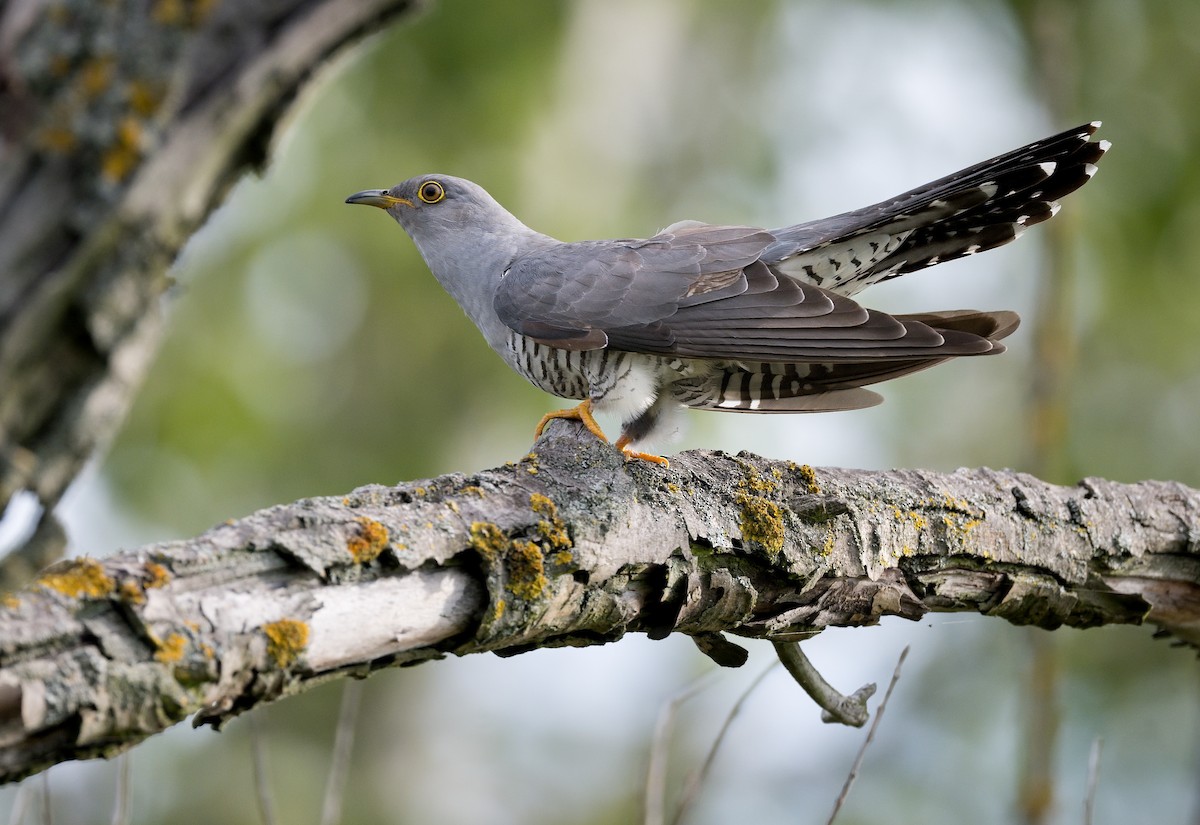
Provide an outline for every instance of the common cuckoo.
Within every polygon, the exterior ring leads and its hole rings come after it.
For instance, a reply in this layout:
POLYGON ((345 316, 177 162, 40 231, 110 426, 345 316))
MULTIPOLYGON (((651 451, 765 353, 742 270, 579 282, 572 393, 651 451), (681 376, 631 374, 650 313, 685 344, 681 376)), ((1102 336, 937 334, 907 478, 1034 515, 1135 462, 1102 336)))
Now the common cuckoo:
POLYGON ((607 441, 592 412, 614 412, 625 422, 615 445, 628 456, 664 463, 661 457, 637 451, 634 446, 663 430, 671 413, 683 407, 753 413, 817 412, 861 408, 880 403, 880 396, 862 387, 927 368, 955 356, 997 354, 1020 320, 1014 312, 959 310, 893 315, 863 307, 850 297, 871 284, 1005 244, 1058 211, 1060 199, 1087 182, 1110 144, 1092 140, 1099 121, 1021 147, 871 206, 819 220, 771 230, 682 220, 650 238, 564 243, 529 228, 473 182, 437 173, 414 177, 391 188, 355 193, 346 202, 382 207, 407 231, 434 275, 509 366, 543 391, 582 403, 542 418, 537 433, 553 418, 573 418, 607 441))

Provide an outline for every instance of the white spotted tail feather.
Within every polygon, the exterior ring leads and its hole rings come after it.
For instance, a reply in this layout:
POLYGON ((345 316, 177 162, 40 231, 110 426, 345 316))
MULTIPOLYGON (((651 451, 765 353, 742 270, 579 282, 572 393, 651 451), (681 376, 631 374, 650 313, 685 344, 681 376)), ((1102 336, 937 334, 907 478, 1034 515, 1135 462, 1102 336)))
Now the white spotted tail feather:
POLYGON ((771 231, 779 240, 762 255, 783 273, 850 296, 868 285, 926 267, 1000 246, 1019 237, 1025 229, 1057 214, 1060 199, 1082 186, 1096 171, 1099 160, 1110 147, 1109 141, 1091 141, 1101 122, 1095 121, 990 159, 877 204, 836 216, 771 231))

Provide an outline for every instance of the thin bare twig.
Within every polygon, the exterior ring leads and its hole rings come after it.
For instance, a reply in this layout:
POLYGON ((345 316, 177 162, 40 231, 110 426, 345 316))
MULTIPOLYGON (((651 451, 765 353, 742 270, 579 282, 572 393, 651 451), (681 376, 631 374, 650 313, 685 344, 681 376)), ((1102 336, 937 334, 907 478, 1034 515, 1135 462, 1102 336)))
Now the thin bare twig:
POLYGON ((274 805, 269 781, 265 737, 261 727, 261 711, 249 715, 250 733, 253 763, 254 782, 261 823, 265 825, 275 825, 274 805))
POLYGON ((682 704, 712 684, 719 669, 712 669, 693 680, 664 703, 656 723, 648 767, 644 800, 644 825, 663 825, 665 818, 668 753, 676 716, 679 708, 682 704))
POLYGON ((9 817, 9 825, 20 825, 24 818, 32 793, 30 789, 31 784, 27 782, 20 785, 17 789, 9 817))
POLYGON ((841 809, 855 780, 863 762, 865 754, 873 739, 882 719, 888 703, 900 676, 902 666, 911 648, 907 645, 902 651, 884 696, 877 710, 873 721, 852 765, 850 772, 836 801, 826 825, 832 825, 841 809))
POLYGON ((350 679, 343 682, 342 697, 323 806, 321 821, 322 825, 337 825, 341 820, 344 792, 347 780, 363 688, 363 682, 358 679, 350 679))
POLYGON ((113 814, 112 825, 128 825, 130 820, 131 772, 131 757, 129 751, 120 755, 117 760, 118 772, 113 814))
POLYGON ((709 774, 716 755, 733 721, 746 701, 764 679, 779 662, 774 662, 754 679, 735 703, 726 717, 701 767, 692 773, 681 795, 675 816, 672 820, 672 825, 681 825, 709 774))
POLYGON ((1095 806, 1095 798, 1098 786, 1098 779, 1103 741, 1102 737, 1096 737, 1093 741, 1090 751, 1088 765, 1087 786, 1084 800, 1083 817, 1083 825, 1092 825, 1095 806))
POLYGON ((781 662, 789 673, 812 699, 823 709, 822 720, 827 723, 835 722, 861 728, 869 717, 866 702, 876 692, 876 684, 868 683, 847 697, 834 688, 823 678, 803 652, 797 642, 777 642, 773 644, 781 662))
POLYGON ((41 797, 41 812, 43 825, 52 825, 53 819, 52 815, 51 796, 49 781, 49 771, 42 772, 40 785, 41 797))

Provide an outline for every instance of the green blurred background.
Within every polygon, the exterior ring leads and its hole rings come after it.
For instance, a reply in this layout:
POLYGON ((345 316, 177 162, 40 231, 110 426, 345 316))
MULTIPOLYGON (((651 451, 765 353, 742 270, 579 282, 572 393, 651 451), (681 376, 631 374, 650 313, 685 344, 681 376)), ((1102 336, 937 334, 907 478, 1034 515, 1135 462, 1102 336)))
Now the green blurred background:
MULTIPOLYGON (((435 170, 476 179, 529 225, 561 238, 643 236, 681 218, 778 226, 857 207, 1077 123, 1100 118, 1114 147, 1095 182, 1067 201, 1055 234, 1040 227, 1014 246, 879 286, 863 297, 881 309, 1015 308, 1027 319, 1003 358, 953 363, 883 388, 889 402, 878 409, 815 417, 691 415, 682 447, 704 446, 845 467, 1009 465, 1069 482, 1088 474, 1126 481, 1165 477, 1200 486, 1200 151, 1200 3, 1147 0, 725 2, 689 0, 487 3, 441 0, 413 22, 384 32, 322 74, 286 129, 263 177, 244 180, 177 262, 168 341, 114 448, 75 485, 63 507, 75 550, 94 554, 199 532, 212 524, 281 501, 502 463, 526 452, 537 416, 557 404, 507 371, 427 272, 409 241, 385 214, 343 205, 345 195, 435 170), (1031 412, 1038 318, 1071 366, 1050 395, 1050 446, 1031 412)), ((839 822, 1005 823, 1029 816, 1018 792, 1031 652, 1050 643, 1060 741, 1049 773, 1056 797, 1043 822, 1080 822, 1090 745, 1103 737, 1096 822, 1200 823, 1200 680, 1195 656, 1134 628, 1040 634, 965 615, 823 634, 806 647, 828 678, 844 689, 887 678, 904 643, 914 647, 892 707, 839 822)), ((654 719, 664 700, 709 666, 684 638, 652 643, 636 637, 600 649, 543 651, 507 660, 479 657, 378 674, 367 682, 345 806, 345 823, 619 823, 635 821, 654 719)), ((824 822, 863 733, 823 726, 813 705, 779 672, 770 675, 737 722, 690 822, 824 822)), ((258 822, 245 718, 218 734, 179 728, 132 751, 134 822, 258 822)), ((341 685, 331 685, 262 711, 280 823, 317 822, 341 685)), ((736 695, 770 662, 769 646, 756 644, 750 664, 686 706, 671 775, 696 765, 736 695)), ((108 822, 116 767, 99 761, 51 770, 55 823, 108 822)))

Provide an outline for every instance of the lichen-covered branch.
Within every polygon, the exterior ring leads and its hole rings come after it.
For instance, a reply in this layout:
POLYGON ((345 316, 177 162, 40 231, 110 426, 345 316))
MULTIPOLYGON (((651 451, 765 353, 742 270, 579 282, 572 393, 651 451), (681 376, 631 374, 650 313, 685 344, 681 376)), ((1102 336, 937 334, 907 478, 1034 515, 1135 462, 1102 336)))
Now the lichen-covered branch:
POLYGON ((626 460, 572 423, 555 422, 522 461, 471 476, 453 475, 394 487, 368 486, 340 498, 306 499, 223 524, 192 540, 152 546, 103 560, 79 559, 56 566, 0 607, 0 777, 9 781, 63 759, 110 754, 195 713, 196 722, 218 724, 251 707, 341 675, 485 650, 508 656, 538 647, 605 643, 630 632, 688 634, 719 663, 737 665, 745 656, 726 634, 783 642, 811 635, 825 627, 869 625, 888 615, 915 619, 930 611, 970 611, 1046 628, 1149 621, 1190 645, 1200 644, 1200 492, 1168 481, 1124 485, 1090 478, 1073 487, 1057 487, 1020 473, 820 470, 748 456, 693 451, 674 458, 669 469, 626 460))
MULTIPOLYGON (((48 513, 96 446, 111 438, 158 344, 160 320, 156 302, 167 285, 166 272, 182 246, 244 169, 263 163, 274 127, 303 83, 333 53, 375 28, 379 21, 413 7, 413 0, 110 0, 27 0, 0 5, 0 305, 0 508, 20 489, 33 492, 48 513)), ((54 557, 64 541, 47 517, 26 554, 10 557, 0 569, 0 584, 20 580, 19 562, 54 557)))

